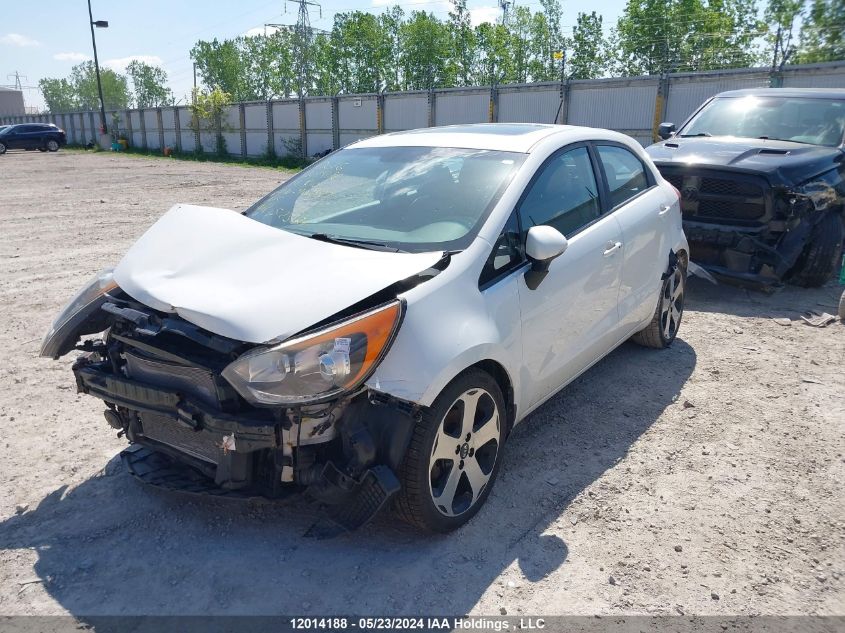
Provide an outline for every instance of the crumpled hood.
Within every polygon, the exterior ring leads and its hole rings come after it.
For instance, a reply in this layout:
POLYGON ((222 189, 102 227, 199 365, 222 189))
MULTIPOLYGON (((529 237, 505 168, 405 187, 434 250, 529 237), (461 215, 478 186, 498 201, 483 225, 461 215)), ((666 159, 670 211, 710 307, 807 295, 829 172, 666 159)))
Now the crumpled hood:
POLYGON ((674 137, 646 148, 647 153, 657 165, 683 165, 724 168, 765 174, 772 184, 799 184, 805 180, 834 166, 834 161, 842 155, 840 149, 785 141, 726 137, 694 137, 686 138, 674 137))
POLYGON ((441 259, 441 252, 415 254, 374 251, 322 242, 265 225, 230 210, 189 205, 175 205, 132 246, 115 269, 114 277, 119 286, 136 300, 154 309, 175 313, 194 324, 220 335, 251 343, 260 343, 284 339, 379 291, 392 284, 427 269, 441 259))

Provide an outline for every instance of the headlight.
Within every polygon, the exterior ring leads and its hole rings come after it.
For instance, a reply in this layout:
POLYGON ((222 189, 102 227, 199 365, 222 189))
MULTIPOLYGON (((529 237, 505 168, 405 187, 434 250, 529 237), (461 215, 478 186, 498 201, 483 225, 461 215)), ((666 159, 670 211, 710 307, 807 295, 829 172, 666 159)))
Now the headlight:
POLYGON ((296 405, 311 404, 329 399, 341 393, 353 390, 364 382, 382 359, 394 337, 401 319, 403 308, 402 302, 396 301, 337 324, 269 348, 262 348, 248 352, 226 367, 222 375, 245 399, 256 404, 273 405, 296 405))
POLYGON ((81 335, 94 333, 106 328, 105 319, 98 319, 100 308, 105 299, 105 294, 118 287, 113 278, 113 269, 109 268, 99 272, 79 291, 63 309, 53 323, 42 341, 40 355, 56 359, 70 351, 74 346, 81 335), (95 317, 93 321, 87 323, 91 317, 95 317))

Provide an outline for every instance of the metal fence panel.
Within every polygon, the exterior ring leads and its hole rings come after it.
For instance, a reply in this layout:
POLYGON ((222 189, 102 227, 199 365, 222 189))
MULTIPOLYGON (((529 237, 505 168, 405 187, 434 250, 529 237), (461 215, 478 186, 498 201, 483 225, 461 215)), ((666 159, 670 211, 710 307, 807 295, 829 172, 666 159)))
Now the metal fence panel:
POLYGON ((180 137, 181 147, 183 152, 192 152, 196 150, 195 134, 191 126, 192 115, 188 106, 178 107, 178 114, 180 126, 180 137))
POLYGON ((482 92, 474 92, 470 93, 464 92, 457 93, 445 92, 435 92, 435 125, 465 124, 472 123, 480 123, 489 121, 490 94, 488 89, 482 92))
POLYGON ((428 126, 428 97, 424 94, 415 93, 410 95, 396 94, 385 94, 384 130, 388 132, 414 129, 428 126))
POLYGON ((658 85, 658 79, 620 81, 616 80, 576 81, 570 84, 569 102, 566 120, 567 124, 604 128, 635 133, 651 128, 658 85))
POLYGON ((132 109, 129 113, 129 118, 131 122, 132 138, 128 139, 133 147, 141 148, 145 146, 141 131, 141 112, 132 109))
POLYGON ((330 100, 310 101, 306 101, 306 124, 308 130, 327 130, 331 131, 332 127, 331 104, 330 100))
POLYGON ((665 120, 679 125, 706 100, 714 95, 724 91, 747 88, 755 88, 768 87, 770 80, 769 75, 766 71, 745 72, 738 73, 723 73, 718 75, 706 74, 689 74, 670 76, 669 88, 666 109, 665 120))
POLYGON ((560 91, 559 87, 538 89, 525 88, 511 89, 500 89, 498 96, 498 114, 497 121, 502 122, 535 122, 554 123, 560 104, 560 91))
POLYGON ((365 97, 342 97, 338 99, 338 123, 341 133, 362 130, 376 132, 378 123, 377 118, 377 99, 373 96, 365 97))
POLYGON ((162 108, 162 122, 164 146, 173 148, 177 145, 175 119, 175 114, 171 108, 162 108))
POLYGON ((826 65, 817 68, 801 69, 795 69, 787 68, 783 74, 783 87, 808 88, 845 88, 845 64, 832 66, 826 65))
POLYGON ((272 103, 274 148, 277 155, 284 156, 290 153, 289 147, 296 144, 300 136, 299 125, 299 103, 296 101, 284 101, 272 103))

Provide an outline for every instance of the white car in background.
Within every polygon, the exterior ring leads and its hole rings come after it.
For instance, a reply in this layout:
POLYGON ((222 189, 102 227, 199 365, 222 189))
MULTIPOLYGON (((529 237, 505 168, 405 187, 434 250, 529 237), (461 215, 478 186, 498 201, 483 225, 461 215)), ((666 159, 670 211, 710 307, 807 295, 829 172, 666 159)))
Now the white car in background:
POLYGON ((147 483, 214 494, 280 496, 303 488, 330 507, 333 523, 349 530, 361 525, 390 500, 403 519, 428 530, 449 531, 470 520, 490 493, 510 430, 552 395, 630 337, 651 347, 667 347, 677 335, 683 309, 688 247, 681 226, 678 192, 662 178, 640 146, 627 136, 602 129, 536 124, 479 124, 418 130, 372 137, 335 152, 296 175, 243 213, 177 204, 135 243, 114 270, 100 273, 60 314, 44 341, 42 355, 56 358, 76 348, 86 352, 73 366, 79 390, 105 400, 107 420, 133 443, 123 454, 130 471, 147 483))

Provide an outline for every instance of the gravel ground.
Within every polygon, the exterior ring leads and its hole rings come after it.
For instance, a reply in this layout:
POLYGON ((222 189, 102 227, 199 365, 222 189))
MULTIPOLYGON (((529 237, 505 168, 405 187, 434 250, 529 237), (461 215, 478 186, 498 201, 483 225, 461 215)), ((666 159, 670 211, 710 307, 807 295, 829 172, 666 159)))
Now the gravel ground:
POLYGON ((816 329, 796 321, 806 308, 834 312, 841 289, 835 285, 812 291, 789 288, 771 296, 692 281, 679 341, 669 350, 659 352, 625 344, 517 427, 506 450, 501 476, 484 509, 467 527, 449 536, 426 536, 383 517, 358 533, 322 542, 303 537, 317 514, 301 499, 285 504, 193 500, 144 488, 125 473, 116 455, 126 444, 104 423, 100 401, 76 395, 68 358, 56 362, 36 357, 41 336, 61 306, 97 269, 113 263, 157 217, 178 201, 242 209, 287 176, 268 169, 64 151, 56 154, 12 153, 0 159, 4 195, 0 204, 0 296, 3 308, 0 333, 0 614, 209 614, 216 613, 501 614, 845 614, 844 390, 845 325, 816 329), (791 326, 779 325, 772 317, 793 318, 791 326))

